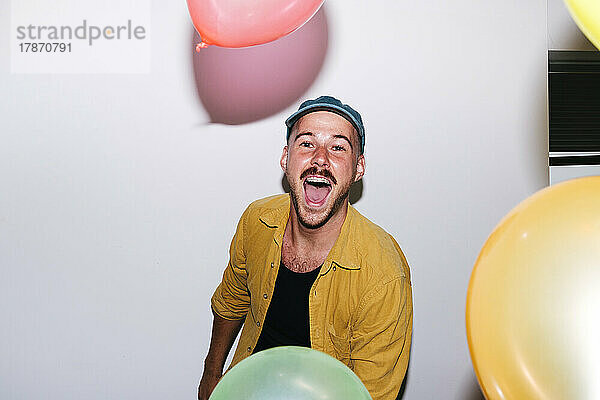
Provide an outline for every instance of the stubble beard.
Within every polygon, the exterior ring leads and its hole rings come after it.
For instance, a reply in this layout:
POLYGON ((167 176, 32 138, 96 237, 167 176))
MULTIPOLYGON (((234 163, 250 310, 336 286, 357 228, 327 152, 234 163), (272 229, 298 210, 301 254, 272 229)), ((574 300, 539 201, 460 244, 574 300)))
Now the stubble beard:
MULTIPOLYGON (((298 198, 303 195, 302 185, 301 181, 299 189, 297 182, 290 179, 286 171, 286 177, 290 186, 290 192, 292 203, 300 224, 306 228, 311 229, 317 229, 325 225, 340 208, 349 195, 349 192, 352 182, 350 182, 343 187, 338 197, 334 201, 329 210, 325 210, 324 217, 320 218, 317 217, 310 220, 304 216, 299 204, 298 198)), ((308 211, 306 212, 310 214, 312 212, 308 211)))

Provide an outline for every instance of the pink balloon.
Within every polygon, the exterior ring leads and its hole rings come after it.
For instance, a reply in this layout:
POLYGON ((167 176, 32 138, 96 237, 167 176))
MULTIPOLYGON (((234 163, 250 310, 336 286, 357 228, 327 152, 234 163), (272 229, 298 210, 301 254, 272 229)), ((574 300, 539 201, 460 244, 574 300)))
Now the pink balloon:
POLYGON ((324 0, 187 0, 188 8, 194 25, 202 40, 197 49, 211 45, 215 45, 223 47, 245 47, 270 42, 294 31, 312 17, 322 4, 324 0))
MULTIPOLYGON (((197 53, 193 53, 193 63, 196 86, 199 97, 212 122, 230 124, 242 124, 262 119, 279 112, 293 104, 308 90, 318 76, 326 57, 328 45, 328 28, 325 7, 322 7, 313 18, 295 32, 271 43, 240 49, 234 49, 212 46, 197 53)), ((194 32, 192 43, 198 43, 198 35, 194 32)))

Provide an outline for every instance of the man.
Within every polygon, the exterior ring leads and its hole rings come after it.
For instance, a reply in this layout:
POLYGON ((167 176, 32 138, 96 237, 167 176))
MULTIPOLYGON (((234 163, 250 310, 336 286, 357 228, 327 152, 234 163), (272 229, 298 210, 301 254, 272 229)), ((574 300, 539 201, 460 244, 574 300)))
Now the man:
POLYGON ((214 317, 211 342, 199 388, 199 400, 207 399, 222 375, 225 361, 240 327, 244 327, 231 366, 254 353, 267 348, 284 345, 306 346, 325 352, 343 362, 357 374, 375 400, 392 400, 396 398, 408 365, 412 325, 412 298, 409 268, 399 246, 391 236, 364 217, 348 204, 349 187, 365 174, 364 146, 365 134, 361 114, 333 97, 323 96, 303 102, 298 111, 286 120, 287 140, 280 162, 290 186, 290 194, 274 196, 254 202, 243 213, 230 247, 230 260, 211 302, 214 317))

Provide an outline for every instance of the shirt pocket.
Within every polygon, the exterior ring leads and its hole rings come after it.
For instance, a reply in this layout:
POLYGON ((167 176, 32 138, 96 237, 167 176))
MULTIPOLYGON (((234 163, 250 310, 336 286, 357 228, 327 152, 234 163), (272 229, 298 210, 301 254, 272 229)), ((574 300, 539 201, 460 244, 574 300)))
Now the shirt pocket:
POLYGON ((351 358, 350 357, 351 353, 350 348, 350 340, 348 331, 336 331, 333 326, 329 325, 327 327, 327 335, 328 345, 332 350, 331 355, 345 364, 350 367, 351 358))

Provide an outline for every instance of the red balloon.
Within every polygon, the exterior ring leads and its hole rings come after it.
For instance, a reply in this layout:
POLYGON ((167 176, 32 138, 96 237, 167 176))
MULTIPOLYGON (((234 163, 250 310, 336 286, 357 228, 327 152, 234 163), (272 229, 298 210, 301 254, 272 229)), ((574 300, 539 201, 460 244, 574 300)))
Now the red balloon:
MULTIPOLYGON (((193 65, 197 92, 204 109, 208 112, 211 122, 235 125, 259 120, 273 115, 298 102, 299 98, 308 90, 318 76, 326 57, 328 45, 328 29, 326 7, 322 7, 316 15, 298 30, 276 41, 262 45, 239 49, 224 48, 213 46, 193 54, 193 65)), ((192 43, 198 43, 198 35, 194 32, 192 43)))
POLYGON ((309 20, 318 10, 324 0, 187 0, 188 8, 194 25, 202 40, 197 49, 211 45, 215 45, 223 47, 245 47, 270 42, 292 32, 309 20))

